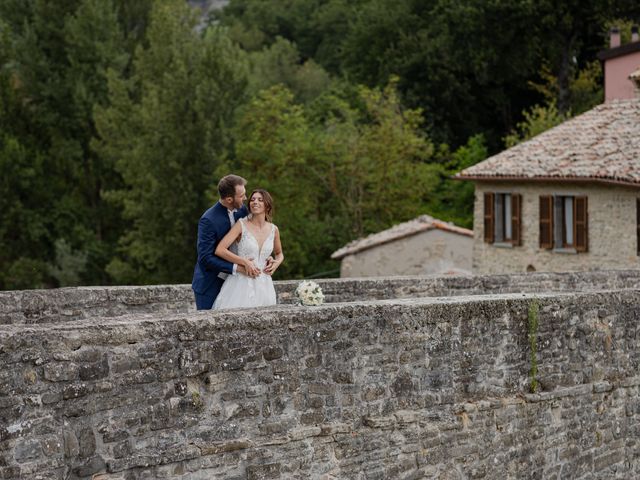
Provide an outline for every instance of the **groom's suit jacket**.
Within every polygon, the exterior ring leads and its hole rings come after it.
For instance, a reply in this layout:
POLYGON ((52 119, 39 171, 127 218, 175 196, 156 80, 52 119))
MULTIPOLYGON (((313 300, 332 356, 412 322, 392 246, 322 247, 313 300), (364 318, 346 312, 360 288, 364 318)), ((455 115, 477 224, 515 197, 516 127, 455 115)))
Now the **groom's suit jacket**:
MULTIPOLYGON (((198 257, 194 270, 192 288, 196 294, 217 297, 224 281, 219 275, 221 273, 232 274, 233 264, 215 255, 215 250, 219 242, 229 231, 231 227, 228 211, 221 203, 217 202, 201 216, 198 225, 197 253, 198 257)), ((236 221, 248 215, 247 207, 243 206, 233 214, 236 221)))

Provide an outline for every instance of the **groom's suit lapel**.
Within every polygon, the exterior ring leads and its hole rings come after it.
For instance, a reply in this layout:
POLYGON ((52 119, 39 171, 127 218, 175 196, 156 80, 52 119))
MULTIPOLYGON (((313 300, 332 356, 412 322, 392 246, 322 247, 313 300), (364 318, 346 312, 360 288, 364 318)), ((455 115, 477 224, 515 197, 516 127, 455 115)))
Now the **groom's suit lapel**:
POLYGON ((224 206, 218 202, 216 204, 214 209, 217 219, 221 226, 225 226, 228 231, 231 227, 231 226, 228 214, 228 210, 224 206))

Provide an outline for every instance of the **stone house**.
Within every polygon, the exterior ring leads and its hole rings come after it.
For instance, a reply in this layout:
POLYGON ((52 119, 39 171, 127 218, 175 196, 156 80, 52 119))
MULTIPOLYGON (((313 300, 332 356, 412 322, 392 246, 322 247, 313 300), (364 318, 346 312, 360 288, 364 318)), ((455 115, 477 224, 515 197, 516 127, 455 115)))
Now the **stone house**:
POLYGON ((394 226, 388 229, 351 242, 333 253, 331 258, 341 260, 341 277, 353 277, 432 274, 469 274, 471 270, 471 256, 473 241, 473 231, 442 221, 427 215, 423 215, 411 220, 394 226))
POLYGON ((616 61, 615 75, 605 73, 605 96, 606 102, 545 132, 458 173, 455 178, 474 181, 476 185, 474 220, 473 273, 500 273, 534 271, 568 271, 619 268, 640 268, 640 99, 633 88, 640 62, 640 44, 636 27, 633 42, 624 46, 616 45, 612 36, 612 48, 601 54, 607 73, 609 61, 616 61), (634 62, 619 62, 620 57, 632 55, 634 62))

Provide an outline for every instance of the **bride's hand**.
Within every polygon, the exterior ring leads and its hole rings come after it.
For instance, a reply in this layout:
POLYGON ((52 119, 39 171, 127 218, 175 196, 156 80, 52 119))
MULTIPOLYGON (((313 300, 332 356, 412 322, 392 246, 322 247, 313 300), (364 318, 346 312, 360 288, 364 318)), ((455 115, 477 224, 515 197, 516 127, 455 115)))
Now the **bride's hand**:
POLYGON ((273 275, 273 274, 279 265, 278 262, 276 262, 274 258, 270 256, 271 257, 268 257, 266 261, 266 265, 263 271, 263 273, 267 274, 268 275, 273 275))
POLYGON ((244 263, 244 265, 245 271, 248 276, 252 278, 256 278, 261 273, 259 268, 254 264, 252 259, 246 259, 244 263))

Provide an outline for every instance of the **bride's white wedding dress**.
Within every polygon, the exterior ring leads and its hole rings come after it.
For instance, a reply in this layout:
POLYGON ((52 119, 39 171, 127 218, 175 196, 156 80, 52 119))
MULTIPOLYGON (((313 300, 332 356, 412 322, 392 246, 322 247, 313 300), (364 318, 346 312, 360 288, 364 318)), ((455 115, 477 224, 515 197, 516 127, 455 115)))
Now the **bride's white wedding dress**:
MULTIPOLYGON (((276 304, 276 294, 271 275, 262 273, 255 279, 240 273, 227 277, 213 305, 213 309, 218 309, 265 306, 276 304)), ((273 250, 276 225, 271 224, 271 231, 261 247, 245 223, 245 219, 240 219, 242 227, 242 234, 237 247, 237 254, 244 258, 252 258, 257 267, 262 270, 265 268, 266 262, 273 250)))

